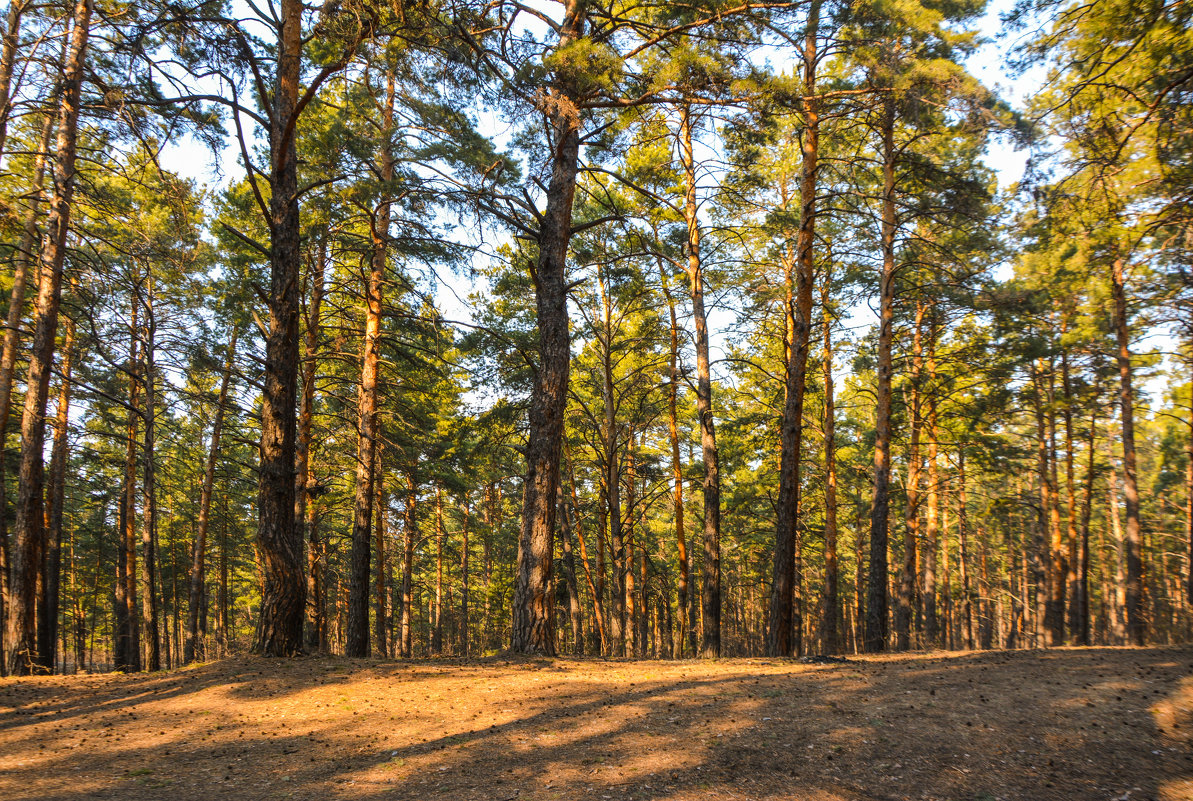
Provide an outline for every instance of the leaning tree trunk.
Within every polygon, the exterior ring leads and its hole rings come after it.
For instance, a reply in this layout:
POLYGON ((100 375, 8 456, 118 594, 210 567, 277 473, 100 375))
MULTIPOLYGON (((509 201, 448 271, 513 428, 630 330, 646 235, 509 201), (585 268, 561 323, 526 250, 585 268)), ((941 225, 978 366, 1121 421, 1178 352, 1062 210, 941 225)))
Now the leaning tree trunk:
POLYGON ((391 208, 388 195, 394 172, 394 160, 388 139, 392 133, 395 79, 392 71, 388 74, 386 100, 381 122, 380 177, 383 184, 383 200, 379 203, 373 229, 371 268, 365 288, 365 321, 361 377, 358 398, 358 439, 355 496, 355 515, 352 534, 349 598, 345 655, 352 657, 369 656, 369 589, 374 491, 377 472, 378 434, 378 390, 384 281, 387 262, 391 208))
POLYGON ((865 632, 865 650, 873 652, 885 650, 888 636, 888 536, 891 434, 891 406, 893 366, 892 351, 895 281, 895 237, 897 222, 895 203, 894 105, 889 99, 882 115, 882 167, 883 175, 881 240, 882 264, 879 280, 880 307, 876 373, 876 388, 874 482, 870 527, 870 560, 865 632))
POLYGON ((200 613, 205 604, 205 567, 206 541, 209 528, 211 499, 222 434, 223 425, 234 362, 239 329, 234 326, 230 336, 213 422, 211 438, 200 499, 196 536, 192 552, 192 562, 189 580, 187 634, 184 649, 184 663, 206 658, 205 646, 200 636, 200 613))
POLYGON ((811 340, 811 316, 813 300, 813 265, 816 212, 816 187, 819 134, 818 105, 814 98, 817 60, 816 43, 819 3, 815 0, 810 8, 804 55, 804 129, 802 139, 802 165, 800 195, 800 227, 797 235, 795 269, 786 271, 785 319, 786 323, 784 404, 780 427, 780 460, 772 586, 765 651, 772 656, 790 656, 800 650, 793 633, 803 626, 796 612, 796 597, 799 593, 797 570, 797 544, 799 519, 803 417, 807 362, 811 340))
POLYGON ((11 602, 7 610, 7 666, 9 674, 30 674, 36 666, 36 584, 44 533, 43 493, 45 417, 54 352, 71 205, 75 180, 76 139, 81 88, 93 0, 77 0, 68 55, 64 65, 63 90, 60 104, 54 185, 39 268, 39 289, 34 314, 34 329, 21 430, 21 455, 13 546, 9 568, 11 602))
MULTIPOLYGON (((538 236, 539 251, 535 266, 537 320, 539 336, 539 361, 531 394, 521 530, 519 537, 511 632, 511 651, 554 655, 555 645, 552 567, 561 453, 570 363, 570 338, 568 329, 566 259, 572 228, 572 210, 578 172, 580 141, 580 109, 575 105, 579 92, 571 82, 557 79, 549 91, 554 137, 550 180, 538 236)), ((577 0, 568 0, 558 44, 563 48, 583 37, 584 5, 577 0)))
POLYGON ((1120 378, 1121 429, 1123 453, 1123 492, 1126 517, 1125 541, 1126 555, 1125 599, 1127 636, 1130 643, 1139 646, 1144 645, 1145 625, 1143 617, 1140 507, 1137 476, 1137 462, 1134 429, 1134 398, 1129 334, 1124 282, 1124 262, 1121 257, 1115 259, 1112 271, 1112 290, 1115 306, 1115 330, 1117 342, 1117 360, 1120 378))

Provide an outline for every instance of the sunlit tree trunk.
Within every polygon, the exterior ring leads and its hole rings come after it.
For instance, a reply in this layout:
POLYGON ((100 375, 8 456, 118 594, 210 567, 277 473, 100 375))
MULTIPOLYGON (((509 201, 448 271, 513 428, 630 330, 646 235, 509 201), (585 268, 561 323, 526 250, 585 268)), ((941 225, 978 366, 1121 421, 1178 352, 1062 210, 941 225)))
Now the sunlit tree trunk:
POLYGON ((9 571, 10 602, 7 607, 6 656, 9 674, 29 674, 36 667, 36 585, 45 534, 43 500, 45 417, 58 323, 62 279, 75 177, 76 143, 81 88, 93 6, 91 0, 78 0, 74 9, 69 49, 64 65, 59 113, 53 196, 50 204, 39 268, 39 288, 34 310, 34 328, 21 430, 21 454, 16 515, 14 525, 15 542, 11 544, 9 571))
POLYGON ((838 531, 837 520, 837 482, 832 327, 832 315, 830 309, 832 278, 832 264, 826 262, 821 289, 821 304, 823 312, 823 343, 822 366, 824 389, 823 431, 824 441, 825 481, 824 607, 822 627, 822 639, 825 653, 836 654, 842 649, 838 620, 840 615, 838 595, 839 573, 837 546, 838 531))
POLYGON ((142 486, 143 494, 143 522, 141 535, 142 553, 142 623, 147 652, 147 670, 155 671, 161 670, 161 642, 158 620, 159 599, 156 526, 157 521, 156 452, 156 314, 154 304, 154 286, 152 272, 147 270, 145 277, 144 298, 145 322, 143 332, 143 365, 142 376, 144 397, 143 472, 142 486))
POLYGON ((1145 625, 1143 617, 1140 511, 1137 476, 1137 465, 1134 426, 1134 397, 1126 298, 1124 284, 1124 259, 1115 258, 1112 271, 1112 291, 1115 307, 1114 315, 1120 385, 1121 432, 1123 452, 1123 494, 1126 517, 1125 538, 1124 542, 1126 569, 1124 588, 1127 638, 1132 645, 1143 646, 1145 637, 1145 625))

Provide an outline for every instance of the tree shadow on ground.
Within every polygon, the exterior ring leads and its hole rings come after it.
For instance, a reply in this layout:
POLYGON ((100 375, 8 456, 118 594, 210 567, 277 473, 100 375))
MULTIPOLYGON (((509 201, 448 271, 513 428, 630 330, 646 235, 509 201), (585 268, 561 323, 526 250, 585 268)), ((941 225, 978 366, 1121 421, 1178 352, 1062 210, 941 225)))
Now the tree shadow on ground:
POLYGON ((583 660, 386 662, 343 660, 235 660, 179 672, 98 682, 42 679, 0 684, 0 796, 12 798, 222 799, 226 798, 538 800, 841 799, 1111 799, 1188 799, 1193 766, 1188 732, 1193 734, 1193 652, 1179 649, 1064 649, 867 659, 816 667, 783 660, 736 660, 717 663, 583 660))

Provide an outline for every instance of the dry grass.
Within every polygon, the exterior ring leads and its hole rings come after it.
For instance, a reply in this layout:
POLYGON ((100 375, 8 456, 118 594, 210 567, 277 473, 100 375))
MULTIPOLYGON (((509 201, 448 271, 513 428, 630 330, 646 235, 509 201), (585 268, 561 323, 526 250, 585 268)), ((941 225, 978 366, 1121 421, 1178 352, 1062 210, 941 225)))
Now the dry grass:
POLYGON ((448 799, 497 801, 699 799, 945 799, 952 801, 1071 799, 1193 801, 1193 650, 1099 649, 860 658, 843 665, 811 666, 783 660, 648 662, 585 660, 380 661, 335 659, 230 660, 157 675, 50 677, 0 681, 0 799, 321 799, 448 799))

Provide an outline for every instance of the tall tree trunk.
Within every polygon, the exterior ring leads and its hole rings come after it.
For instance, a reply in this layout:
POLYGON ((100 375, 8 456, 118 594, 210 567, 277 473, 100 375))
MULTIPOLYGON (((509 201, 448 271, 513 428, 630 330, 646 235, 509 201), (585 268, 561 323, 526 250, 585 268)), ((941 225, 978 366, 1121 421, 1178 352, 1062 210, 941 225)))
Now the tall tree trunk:
MULTIPOLYGON (((33 178, 22 233, 15 256, 13 280, 0 361, 0 675, 7 675, 7 661, 5 657, 5 622, 8 602, 8 569, 10 548, 8 535, 6 489, 7 435, 12 404, 12 387, 19 344, 20 325, 23 314, 29 269, 41 234, 38 224, 44 192, 46 169, 54 127, 55 115, 47 112, 44 116, 38 151, 35 158, 33 178)), ((14 31, 13 13, 22 8, 22 3, 14 2, 10 5, 9 32, 14 31)), ((9 44, 6 35, 5 48, 9 44)))
POLYGON ((909 452, 906 473, 906 487, 904 553, 894 621, 895 627, 896 649, 902 651, 910 649, 913 614, 916 601, 917 572, 918 568, 920 496, 922 459, 920 449, 920 442, 923 425, 921 416, 922 400, 921 377, 923 362, 923 322, 927 307, 925 303, 917 300, 913 338, 912 356, 909 383, 910 392, 909 415, 909 452))
POLYGON ((1115 330, 1117 342, 1117 360, 1120 378, 1120 403, 1123 456, 1123 493, 1126 516, 1125 543, 1126 576, 1125 581, 1126 625, 1128 641, 1134 645, 1143 646, 1145 637, 1145 624, 1143 619, 1140 508, 1137 477, 1137 464, 1134 429, 1134 395, 1124 278, 1124 259, 1115 258, 1112 271, 1112 290, 1115 307, 1115 330))
POLYGON ((1066 483, 1066 536, 1067 554, 1064 579, 1068 589, 1068 617, 1070 640, 1075 643, 1079 638, 1081 626, 1080 619, 1081 611, 1079 571, 1079 554, 1073 423, 1073 391, 1070 373, 1068 354, 1067 349, 1061 355, 1063 403, 1062 409, 1063 415, 1066 483))
POLYGON ((1035 618, 1037 641, 1042 633, 1038 628, 1041 624, 1050 631, 1055 607, 1052 602, 1050 577, 1051 553, 1051 513, 1054 509, 1055 488, 1052 481, 1047 416, 1047 394, 1044 386, 1045 378, 1042 363, 1032 367, 1033 404, 1036 418, 1037 438, 1037 469, 1039 488, 1039 509, 1034 546, 1031 553, 1032 569, 1036 591, 1035 618))
POLYGON ((377 472, 378 432, 378 387, 381 341, 381 319, 391 211, 388 182, 394 178, 394 160, 389 141, 392 132, 395 89, 395 77, 392 69, 388 74, 385 106, 382 113, 379 174, 383 184, 382 197, 372 224, 372 248, 371 269, 365 287, 365 320, 361 376, 358 398, 358 439, 354 521, 353 525, 347 635, 345 653, 351 657, 369 656, 369 581, 375 480, 377 472))
POLYGON ((627 551, 623 526, 621 502, 620 440, 616 414, 617 408, 613 380, 612 327, 612 307, 603 272, 598 269, 598 288, 602 305, 600 311, 602 325, 597 334, 600 350, 602 380, 604 473, 605 493, 610 542, 613 552, 614 587, 611 599, 611 636, 615 656, 626 656, 627 639, 630 635, 627 629, 627 551))
POLYGON ((675 301, 670 289, 663 260, 658 262, 661 285, 669 314, 668 409, 668 433, 671 450, 671 467, 673 487, 673 499, 672 503, 679 571, 678 585, 679 651, 682 657, 686 651, 694 655, 697 651, 695 609, 690 592, 690 561, 685 537, 682 465, 680 455, 677 408, 679 383, 679 330, 675 301))
POLYGON ((882 163, 883 177, 881 239, 882 265, 879 279, 880 321, 877 353, 875 466, 870 532, 870 561, 865 634, 866 651, 875 652, 886 650, 888 630, 888 536, 891 435, 891 403, 893 364, 892 351, 895 283, 895 232, 898 224, 895 205, 895 187, 894 104, 887 99, 882 118, 882 163))
POLYGON ((975 645, 973 620, 975 599, 979 604, 980 613, 980 600, 976 599, 971 585, 970 568, 971 553, 968 535, 967 483, 965 446, 961 445, 958 452, 958 470, 957 474, 958 492, 958 528, 959 550, 959 568, 962 596, 962 623, 965 648, 972 650, 975 645))
POLYGON ((24 13, 31 4, 31 0, 11 0, 0 48, 0 156, 6 152, 7 131, 13 105, 11 94, 11 84, 14 67, 16 63, 20 40, 20 29, 24 13))
POLYGON ((155 362, 157 325, 154 304, 153 274, 147 270, 145 278, 145 295, 143 299, 145 314, 142 379, 144 396, 143 474, 142 579, 142 622, 147 648, 147 669, 154 672, 161 670, 161 656, 158 617, 159 602, 157 560, 157 544, 156 527, 157 523, 155 459, 156 415, 156 375, 155 362))
POLYGON ((63 343, 57 406, 53 427, 54 436, 51 456, 47 506, 48 537, 43 570, 44 577, 39 608, 38 634, 39 640, 38 648, 39 664, 47 672, 53 672, 56 664, 56 652, 59 626, 61 551, 65 496, 65 480, 69 450, 68 433, 72 364, 75 334, 75 321, 68 318, 63 343))
POLYGON ((441 486, 436 482, 435 491, 435 525, 436 557, 436 573, 433 612, 433 626, 430 650, 432 654, 441 654, 443 647, 444 572, 444 554, 446 535, 443 516, 442 497, 441 486))
POLYGON ((460 639, 459 654, 467 658, 470 653, 470 599, 469 558, 470 504, 467 493, 462 497, 461 546, 461 600, 460 639))
POLYGON ((140 359, 137 332, 139 313, 138 305, 133 304, 129 326, 130 346, 127 372, 129 384, 129 410, 126 431, 124 473, 118 517, 118 547, 115 598, 114 662, 116 669, 134 672, 140 670, 140 633, 137 615, 136 548, 135 525, 137 468, 136 461, 136 446, 139 418, 139 390, 138 367, 140 359))
POLYGON ((321 334, 321 310, 324 293, 324 282, 328 256, 327 231, 320 234, 312 271, 309 293, 305 313, 305 331, 300 408, 297 430, 295 520, 303 529, 300 538, 307 541, 307 558, 306 643, 309 651, 326 652, 328 645, 325 607, 324 546, 319 537, 319 521, 315 493, 318 486, 312 455, 312 432, 319 345, 321 334))
POLYGON ((1090 547, 1089 539, 1092 510, 1093 487, 1096 475, 1095 446, 1096 441, 1097 403, 1092 406, 1087 446, 1088 450, 1088 462, 1082 512, 1078 583, 1078 594, 1074 601, 1079 602, 1078 613, 1078 623, 1076 633, 1078 644, 1087 646, 1091 645, 1089 589, 1090 547))
POLYGON ((34 314, 34 329, 21 430, 21 456, 15 524, 9 567, 10 602, 7 608, 7 665, 9 674, 29 674, 36 667, 36 586, 40 555, 45 537, 43 503, 45 416, 55 344, 70 212, 75 180, 76 139, 80 96, 93 0, 78 0, 75 6, 69 48, 63 71, 63 90, 60 102, 54 185, 39 268, 39 289, 34 314))
POLYGON ((374 483, 376 527, 375 531, 376 547, 375 602, 374 619, 374 651, 379 658, 389 657, 387 602, 388 594, 387 578, 389 574, 387 567, 387 506, 380 451, 377 455, 377 475, 374 483))
POLYGON ((589 564, 589 559, 579 512, 580 509, 572 460, 569 455, 567 462, 569 477, 569 484, 572 507, 575 513, 575 530, 580 553, 580 558, 585 574, 587 586, 593 601, 593 616, 597 629, 600 645, 600 654, 608 654, 609 644, 604 622, 605 618, 602 595, 600 588, 594 581, 589 564))
POLYGON ((413 598, 412 586, 413 557, 417 534, 417 483, 415 471, 412 469, 407 472, 408 494, 404 511, 403 564, 401 598, 402 602, 401 617, 401 656, 408 658, 412 656, 413 626, 412 608, 413 598))
POLYGON ((929 387, 927 392, 928 414, 927 426, 928 440, 927 467, 927 491, 925 523, 925 534, 922 551, 922 594, 925 623, 925 639, 927 647, 937 647, 942 643, 937 604, 937 555, 940 533, 940 478, 938 462, 939 453, 937 415, 936 362, 935 350, 937 331, 936 321, 932 319, 929 323, 927 363, 929 387))
POLYGON ((563 553, 563 561, 568 597, 569 620, 573 639, 573 652, 577 657, 584 654, 582 615, 574 555, 571 542, 572 529, 567 508, 567 502, 563 494, 561 484, 559 496, 560 502, 561 540, 563 553))
POLYGON ((1045 623, 1049 646, 1059 646, 1064 644, 1066 593, 1066 552, 1061 528, 1060 501, 1060 491, 1056 429, 1055 360, 1050 358, 1047 365, 1047 383, 1048 465, 1050 480, 1050 504, 1048 508, 1049 559, 1048 564, 1048 595, 1046 607, 1045 623))
POLYGON ((809 12, 803 57, 804 75, 804 128, 802 138, 802 166, 800 190, 800 227, 797 238, 794 276, 790 267, 786 272, 787 296, 785 306, 786 327, 784 404, 780 428, 780 460, 772 589, 766 641, 767 655, 788 657, 800 650, 792 635, 802 626, 802 620, 797 622, 796 608, 799 585, 797 574, 797 547, 799 520, 803 416, 807 360, 811 344, 811 328, 816 210, 816 190, 819 131, 818 103, 815 99, 817 55, 816 39, 820 5, 819 0, 813 0, 809 12))
POLYGON ((831 261, 825 265, 821 291, 821 303, 823 314, 823 341, 822 368, 824 388, 823 430, 824 442, 825 480, 824 608, 822 627, 824 653, 835 654, 843 650, 838 624, 840 614, 838 597, 839 573, 837 546, 838 533, 837 518, 837 481, 834 396, 831 297, 832 267, 831 261))
POLYGON ((207 534, 210 526, 210 510, 215 474, 235 357, 239 328, 234 325, 228 342, 223 373, 213 420, 210 444, 201 491, 196 537, 193 546, 188 598, 187 637, 184 648, 183 661, 187 663, 206 658, 205 645, 200 636, 200 613, 205 605, 205 563, 207 534))
POLYGON ((302 537, 295 524, 296 404, 299 346, 300 223, 297 175, 296 127, 301 77, 302 24, 302 0, 280 0, 275 85, 270 123, 270 265, 269 320, 265 346, 258 490, 258 545, 263 577, 260 614, 256 635, 256 650, 267 656, 290 656, 302 653, 306 584, 302 537))
POLYGON ((1111 455, 1111 469, 1108 479, 1108 508, 1107 513, 1110 520, 1111 535, 1115 550, 1113 596, 1110 604, 1112 621, 1111 632, 1114 644, 1123 644, 1127 638, 1125 612, 1126 606, 1125 557, 1125 545, 1119 513, 1118 467, 1111 455))
MULTIPOLYGON (((576 106, 579 90, 570 80, 556 76, 549 90, 553 133, 552 169, 538 235, 538 255, 534 271, 540 356, 532 389, 526 452, 527 465, 514 592, 511 648, 514 652, 553 655, 555 637, 552 569, 562 440, 570 363, 570 336, 568 327, 566 261, 571 234, 572 210, 579 165, 580 131, 580 109, 576 106)), ((578 0, 568 0, 560 28, 559 47, 564 48, 583 37, 584 5, 578 0)))
POLYGON ((696 174, 692 136, 693 121, 690 104, 681 106, 680 131, 680 156, 685 178, 684 216, 687 228, 687 268, 692 306, 697 364, 696 404, 700 430, 704 469, 703 493, 704 503, 702 608, 702 630, 701 656, 714 658, 720 656, 721 642, 720 487, 719 466, 713 412, 708 328, 704 302, 704 281, 700 247, 700 229, 697 217, 696 174))

